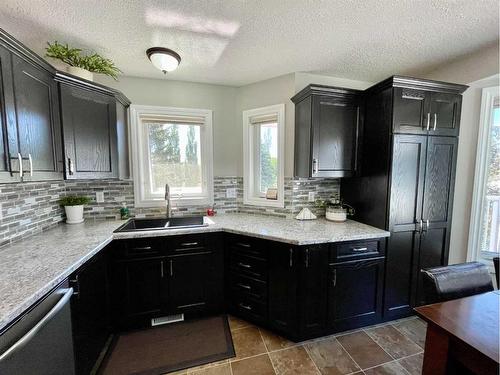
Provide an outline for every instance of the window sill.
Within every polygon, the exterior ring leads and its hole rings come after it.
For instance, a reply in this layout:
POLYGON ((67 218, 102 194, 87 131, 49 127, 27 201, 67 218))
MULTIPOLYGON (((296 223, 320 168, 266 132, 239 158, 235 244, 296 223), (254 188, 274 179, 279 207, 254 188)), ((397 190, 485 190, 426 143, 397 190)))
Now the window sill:
POLYGON ((251 198, 253 199, 246 198, 243 203, 246 205, 257 206, 273 207, 280 208, 284 208, 284 204, 283 200, 271 200, 263 198, 251 198))

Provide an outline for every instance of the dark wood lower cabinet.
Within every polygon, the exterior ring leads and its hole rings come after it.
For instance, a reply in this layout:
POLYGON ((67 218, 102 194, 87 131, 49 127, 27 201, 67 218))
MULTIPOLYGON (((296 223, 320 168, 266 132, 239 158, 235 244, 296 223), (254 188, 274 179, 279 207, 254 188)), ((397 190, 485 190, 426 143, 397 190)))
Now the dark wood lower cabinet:
POLYGON ((109 310, 106 249, 88 262, 79 270, 69 277, 69 281, 74 290, 74 294, 71 300, 72 321, 76 374, 79 375, 88 375, 95 365, 111 334, 111 328, 109 318, 109 310))
POLYGON ((382 257, 370 259, 349 261, 343 263, 331 264, 329 272, 328 301, 329 307, 329 327, 337 331, 340 331, 371 324, 380 321, 382 314, 382 300, 383 286, 384 264, 385 259, 382 257))
POLYGON ((189 241, 178 241, 186 236, 176 236, 153 240, 148 238, 116 241, 110 266, 111 290, 114 314, 119 329, 127 329, 151 326, 151 319, 178 314, 184 314, 186 318, 223 312, 224 296, 223 282, 224 278, 223 251, 218 234, 189 235, 189 241))

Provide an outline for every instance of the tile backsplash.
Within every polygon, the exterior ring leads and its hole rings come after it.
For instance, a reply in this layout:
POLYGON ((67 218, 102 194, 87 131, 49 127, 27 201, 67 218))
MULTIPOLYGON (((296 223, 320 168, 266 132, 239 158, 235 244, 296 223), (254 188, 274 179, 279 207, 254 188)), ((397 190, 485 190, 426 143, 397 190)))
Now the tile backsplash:
MULTIPOLYGON (((84 195, 90 197, 90 203, 85 208, 84 214, 85 218, 102 219, 112 219, 119 218, 119 212, 122 202, 126 202, 132 216, 156 216, 165 215, 165 208, 134 208, 134 190, 133 181, 127 180, 76 180, 72 181, 32 182, 0 185, 0 246, 23 238, 43 230, 64 220, 64 210, 59 206, 58 201, 64 195, 84 195), (103 191, 104 201, 100 203, 96 202, 96 194, 103 191)), ((308 195, 311 191, 315 193, 315 199, 322 199, 339 195, 339 179, 301 179, 285 178, 285 208, 280 208, 243 205, 243 178, 234 176, 214 177, 214 196, 215 208, 218 213, 240 212, 287 217, 293 217, 304 207, 308 207, 319 216, 324 215, 324 210, 318 209, 313 202, 308 202, 308 195), (226 198, 226 192, 228 188, 236 188, 236 198, 226 198)), ((176 207, 173 203, 174 215, 182 215, 205 214, 207 206, 176 207)))

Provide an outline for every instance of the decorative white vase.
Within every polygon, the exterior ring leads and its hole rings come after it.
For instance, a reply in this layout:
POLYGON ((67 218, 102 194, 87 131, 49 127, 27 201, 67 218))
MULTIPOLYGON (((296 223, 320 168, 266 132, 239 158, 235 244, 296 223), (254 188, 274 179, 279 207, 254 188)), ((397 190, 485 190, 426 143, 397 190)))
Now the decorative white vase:
POLYGON ((326 210, 325 214, 325 218, 330 221, 339 222, 345 222, 347 219, 347 210, 343 208, 339 208, 335 207, 335 208, 331 207, 327 207, 326 210))
POLYGON ((83 222, 84 221, 83 214, 83 205, 78 205, 74 206, 65 206, 66 218, 66 223, 69 224, 78 224, 83 222))
POLYGON ((66 71, 71 74, 89 81, 93 81, 93 73, 85 69, 78 67, 70 66, 66 66, 66 71))

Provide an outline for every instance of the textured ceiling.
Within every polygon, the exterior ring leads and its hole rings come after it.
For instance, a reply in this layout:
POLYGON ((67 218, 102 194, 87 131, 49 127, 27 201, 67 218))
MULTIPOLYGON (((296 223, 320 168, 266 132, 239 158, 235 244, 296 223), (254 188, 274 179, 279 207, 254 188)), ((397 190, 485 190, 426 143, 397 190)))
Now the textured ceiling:
POLYGON ((375 82, 392 74, 405 74, 429 69, 449 60, 475 51, 499 40, 499 0, 248 0, 169 0, 2 0, 0 6, 0 25, 36 52, 43 54, 46 42, 55 40, 94 50, 113 60, 126 76, 162 78, 162 73, 154 68, 147 59, 144 51, 151 46, 163 46, 176 50, 183 59, 178 70, 169 74, 168 79, 215 83, 237 86, 296 71, 316 72, 341 77, 375 82))

